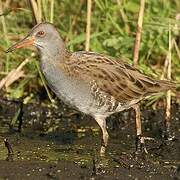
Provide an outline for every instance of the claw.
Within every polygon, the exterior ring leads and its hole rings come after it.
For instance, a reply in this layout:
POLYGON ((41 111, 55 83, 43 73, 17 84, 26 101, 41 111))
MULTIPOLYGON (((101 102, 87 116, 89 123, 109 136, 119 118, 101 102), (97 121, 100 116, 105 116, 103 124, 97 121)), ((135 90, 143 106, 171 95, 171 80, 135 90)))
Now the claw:
POLYGON ((105 153, 106 147, 102 145, 100 151, 100 155, 101 157, 105 156, 105 153))
POLYGON ((162 136, 164 140, 172 141, 176 139, 175 134, 175 133, 171 131, 170 127, 167 127, 163 132, 162 136))
POLYGON ((139 134, 136 138, 136 153, 142 152, 146 152, 144 153, 148 154, 148 152, 145 145, 145 139, 152 139, 150 138, 144 137, 140 135, 139 134))

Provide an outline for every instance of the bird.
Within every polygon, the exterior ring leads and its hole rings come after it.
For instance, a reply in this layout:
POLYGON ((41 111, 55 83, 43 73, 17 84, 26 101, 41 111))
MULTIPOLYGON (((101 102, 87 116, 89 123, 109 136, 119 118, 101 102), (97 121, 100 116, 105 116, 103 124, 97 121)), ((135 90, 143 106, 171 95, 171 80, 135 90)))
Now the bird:
POLYGON ((13 45, 5 52, 11 52, 17 49, 29 46, 35 46, 40 54, 40 68, 50 88, 57 96, 60 99, 69 105, 83 113, 92 116, 99 126, 102 132, 102 138, 100 151, 100 155, 104 156, 108 143, 109 135, 107 129, 106 118, 115 113, 132 108, 136 111, 136 135, 142 145, 144 144, 144 140, 142 134, 140 117, 137 113, 140 111, 138 103, 143 99, 156 93, 173 89, 176 87, 175 83, 167 80, 157 80, 142 73, 138 69, 127 63, 124 60, 95 52, 85 51, 70 52, 67 48, 56 27, 52 24, 48 22, 41 22, 33 27, 26 37, 13 45))

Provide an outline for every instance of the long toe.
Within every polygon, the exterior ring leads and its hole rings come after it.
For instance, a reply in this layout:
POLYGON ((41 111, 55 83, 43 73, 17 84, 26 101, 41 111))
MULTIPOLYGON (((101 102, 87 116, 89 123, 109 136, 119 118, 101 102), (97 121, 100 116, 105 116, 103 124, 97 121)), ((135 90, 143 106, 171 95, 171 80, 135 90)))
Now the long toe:
POLYGON ((165 140, 171 141, 176 140, 175 134, 170 128, 167 128, 163 131, 162 138, 165 140))
POLYGON ((145 145, 145 140, 154 140, 154 138, 148 137, 144 137, 139 135, 139 136, 136 137, 136 153, 140 153, 145 152, 147 155, 148 152, 145 145))
POLYGON ((106 147, 102 145, 100 151, 100 156, 105 156, 106 147))

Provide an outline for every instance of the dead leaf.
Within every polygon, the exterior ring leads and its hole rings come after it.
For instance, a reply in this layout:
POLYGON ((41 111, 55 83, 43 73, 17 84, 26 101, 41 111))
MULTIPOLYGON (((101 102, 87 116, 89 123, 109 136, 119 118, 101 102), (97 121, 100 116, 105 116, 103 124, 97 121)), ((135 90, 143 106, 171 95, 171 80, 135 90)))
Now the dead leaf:
POLYGON ((19 79, 19 78, 24 77, 24 71, 22 69, 29 61, 29 59, 24 59, 26 60, 22 62, 17 68, 10 71, 9 74, 0 81, 0 88, 1 90, 4 85, 6 88, 8 87, 13 83, 19 79))

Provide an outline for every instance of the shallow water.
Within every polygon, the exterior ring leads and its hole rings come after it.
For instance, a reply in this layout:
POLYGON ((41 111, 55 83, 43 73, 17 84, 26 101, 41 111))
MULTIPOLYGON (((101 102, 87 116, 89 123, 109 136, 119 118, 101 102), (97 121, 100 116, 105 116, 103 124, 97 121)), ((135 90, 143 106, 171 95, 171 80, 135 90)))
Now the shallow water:
POLYGON ((151 109, 142 108, 142 118, 144 131, 144 135, 155 139, 146 141, 146 146, 149 153, 135 155, 135 134, 134 115, 133 111, 128 111, 111 116, 108 120, 108 131, 110 135, 110 140, 105 157, 99 157, 100 140, 101 134, 98 126, 92 118, 79 113, 69 108, 59 101, 57 108, 49 107, 44 104, 29 104, 23 106, 22 123, 21 133, 17 132, 18 126, 18 119, 16 122, 16 117, 19 107, 19 103, 7 102, 1 102, 0 113, 0 177, 6 179, 73 179, 101 179, 180 179, 180 145, 179 141, 180 133, 180 109, 178 105, 173 104, 173 112, 172 125, 171 129, 175 136, 174 141, 167 141, 162 138, 163 130, 164 110, 160 109, 155 111, 151 109), (6 137, 13 150, 12 161, 7 161, 7 150, 3 141, 6 137))

